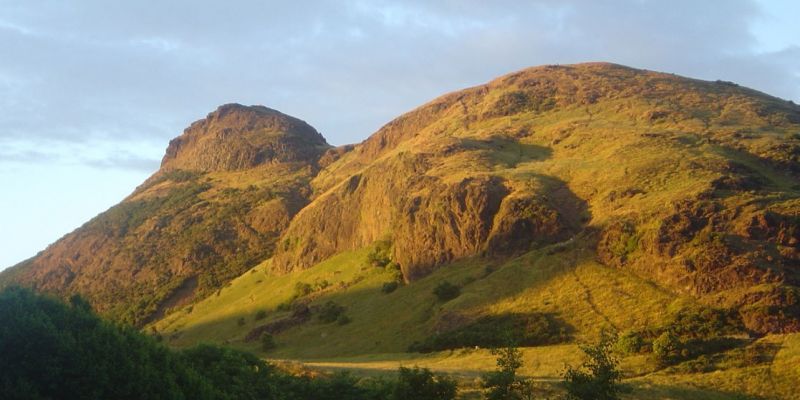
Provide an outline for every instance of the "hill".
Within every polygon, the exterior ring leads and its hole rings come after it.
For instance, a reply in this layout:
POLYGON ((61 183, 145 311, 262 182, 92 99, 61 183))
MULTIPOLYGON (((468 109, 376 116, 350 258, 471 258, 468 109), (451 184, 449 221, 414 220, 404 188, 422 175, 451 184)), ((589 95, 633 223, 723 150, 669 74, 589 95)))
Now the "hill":
POLYGON ((74 294, 85 296, 99 312, 116 320, 138 325, 161 316, 167 308, 183 305, 212 293, 227 282, 271 255, 278 238, 292 217, 308 203, 311 192, 309 181, 319 171, 318 160, 330 147, 321 135, 305 122, 261 106, 248 107, 233 104, 221 106, 202 120, 195 122, 179 137, 171 141, 159 170, 121 203, 104 212, 49 247, 38 255, 4 272, 3 279, 64 297, 74 294))
POLYGON ((606 265, 629 271, 675 292, 688 294, 708 305, 737 308, 749 329, 760 333, 799 330, 797 294, 800 230, 798 226, 798 171, 800 107, 727 82, 705 82, 607 64, 584 64, 575 66, 546 66, 518 72, 478 87, 446 95, 396 119, 321 171, 310 184, 318 196, 291 221, 271 262, 277 272, 307 268, 339 252, 356 250, 382 239, 392 241, 391 259, 401 267, 405 282, 411 282, 452 261, 478 255, 498 260, 575 237, 580 232, 588 235, 597 259, 606 265))
POLYGON ((628 377, 648 376, 646 384, 655 384, 666 366, 654 359, 657 338, 676 336, 685 350, 668 363, 703 382, 695 372, 709 368, 734 379, 757 381, 769 372, 774 388, 743 388, 706 379, 708 387, 779 396, 793 376, 770 373, 771 363, 791 358, 794 340, 800 327, 800 106, 726 81, 709 82, 604 63, 535 67, 507 75, 486 84, 442 96, 391 121, 362 143, 334 148, 303 122, 262 107, 224 106, 171 142, 161 169, 126 200, 25 263, 0 275, 1 279, 60 294, 83 293, 104 315, 141 325, 179 347, 209 340, 260 352, 259 338, 270 334, 279 345, 267 356, 320 361, 385 353, 390 360, 407 351, 436 351, 488 345, 499 327, 519 334, 525 346, 546 346, 543 365, 575 356, 575 343, 592 339, 604 328, 641 337, 645 351, 626 359, 628 377), (759 361, 743 362, 741 354, 754 354, 759 361))

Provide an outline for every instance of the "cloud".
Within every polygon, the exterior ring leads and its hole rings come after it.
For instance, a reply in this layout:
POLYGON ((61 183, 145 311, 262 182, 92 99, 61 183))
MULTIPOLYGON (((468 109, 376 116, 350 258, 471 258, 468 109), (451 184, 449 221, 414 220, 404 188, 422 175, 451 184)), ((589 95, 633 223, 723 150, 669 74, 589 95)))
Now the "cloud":
MULTIPOLYGON (((92 0, 69 4, 30 1, 6 6, 0 24, 0 107, 0 139, 91 144, 98 141, 134 143, 152 150, 144 159, 157 160, 170 138, 218 105, 229 102, 266 105, 307 120, 336 144, 358 141, 399 114, 445 92, 484 82, 496 76, 532 65, 603 60, 701 78, 729 80, 786 98, 800 99, 800 53, 796 46, 765 51, 751 27, 764 17, 759 3, 743 0, 720 2, 632 0, 610 1, 419 1, 397 2, 357 0, 337 2, 319 1, 297 5, 255 1, 226 2, 152 1, 113 3, 92 0)), ((101 160, 123 157, 119 165, 146 166, 110 150, 101 160)), ((87 165, 109 166, 86 158, 87 165)))
MULTIPOLYGON (((107 171, 112 170, 128 171, 143 173, 151 173, 158 169, 160 160, 149 155, 153 151, 143 151, 138 147, 139 153, 120 148, 120 142, 99 142, 91 144, 43 140, 38 140, 33 144, 27 141, 0 140, 0 170, 16 170, 27 165, 59 167, 68 166, 82 166, 95 168, 107 171)), ((137 148, 128 143, 128 148, 137 148)))

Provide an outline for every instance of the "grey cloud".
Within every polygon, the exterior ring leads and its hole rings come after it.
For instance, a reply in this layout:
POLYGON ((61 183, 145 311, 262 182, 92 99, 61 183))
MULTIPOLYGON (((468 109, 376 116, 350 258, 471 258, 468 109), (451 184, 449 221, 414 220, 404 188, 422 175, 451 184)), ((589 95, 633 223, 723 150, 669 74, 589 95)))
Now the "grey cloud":
POLYGON ((748 28, 762 16, 756 2, 742 0, 720 2, 623 0, 619 1, 406 1, 315 1, 301 5, 262 1, 220 2, 175 1, 108 2, 95 0, 70 3, 36 1, 12 4, 0 1, 5 13, 0 18, 0 47, 4 52, 0 65, 0 138, 19 140, 45 139, 84 144, 99 140, 139 141, 163 150, 168 139, 179 134, 182 128, 222 103, 264 104, 307 120, 336 144, 359 141, 393 117, 444 92, 478 84, 502 74, 531 65, 603 60, 708 79, 727 79, 786 98, 800 99, 800 55, 796 47, 770 53, 759 53, 757 39, 748 28))
POLYGON ((7 167, 25 165, 80 165, 104 169, 127 170, 145 173, 151 173, 157 170, 160 160, 153 157, 115 148, 115 144, 108 144, 95 148, 83 143, 72 143, 45 141, 37 141, 35 146, 24 142, 0 141, 0 167, 7 167))

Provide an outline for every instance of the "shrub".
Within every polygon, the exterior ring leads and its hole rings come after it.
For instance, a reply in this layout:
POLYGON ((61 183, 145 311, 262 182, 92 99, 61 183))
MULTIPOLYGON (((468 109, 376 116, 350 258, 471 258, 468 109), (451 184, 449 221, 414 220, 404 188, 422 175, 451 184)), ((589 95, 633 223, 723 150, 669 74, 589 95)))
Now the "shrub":
POLYGON ((306 296, 310 294, 314 291, 313 287, 309 284, 304 282, 298 282, 295 284, 294 293, 294 298, 298 298, 306 296))
POLYGON ((744 330, 742 323, 738 318, 735 312, 710 308, 696 309, 684 310, 675 315, 668 328, 679 336, 688 338, 705 339, 740 333, 744 330))
POLYGON ((492 354, 497 356, 496 362, 497 366, 496 370, 483 375, 482 380, 482 386, 486 391, 485 398, 489 400, 516 400, 526 398, 531 396, 533 387, 531 381, 517 376, 517 371, 523 364, 521 352, 515 347, 508 345, 502 348, 492 350, 492 354))
POLYGON ((319 312, 318 318, 321 322, 326 323, 331 323, 337 321, 341 315, 343 315, 345 308, 342 306, 332 301, 328 301, 320 307, 319 312))
POLYGON ((400 367, 399 372, 399 376, 392 395, 392 400, 404 400, 408 399, 421 400, 451 400, 455 398, 457 387, 456 382, 452 379, 442 375, 434 374, 429 370, 416 367, 412 369, 400 367))
POLYGON ((350 323, 351 321, 350 317, 349 317, 345 314, 340 314, 337 319, 336 321, 338 325, 345 325, 350 323))
POLYGON ((662 365, 667 365, 672 363, 679 359, 681 355, 682 344, 679 337, 673 331, 666 331, 653 341, 652 346, 653 353, 658 361, 662 365))
POLYGON ((260 310, 256 313, 255 318, 255 320, 260 320, 264 319, 267 315, 267 312, 264 310, 260 310))
POLYGON ((246 323, 246 319, 244 317, 240 317, 239 319, 238 317, 237 324, 239 326, 244 326, 246 323))
POLYGON ((577 400, 614 400, 619 399, 619 382, 622 376, 618 368, 618 360, 611 354, 611 348, 616 341, 615 337, 603 331, 599 342, 593 346, 581 346, 581 350, 585 353, 588 358, 579 368, 568 367, 564 375, 564 384, 568 393, 566 398, 577 400))
POLYGON ((261 347, 263 351, 269 351, 277 347, 276 346, 276 345, 273 335, 265 332, 261 336, 260 340, 261 344, 261 347))
POLYGON ((382 268, 387 266, 391 261, 390 252, 391 254, 391 242, 386 240, 381 240, 376 243, 372 250, 368 253, 367 257, 367 261, 371 266, 382 268))
POLYGON ((399 285, 400 284, 396 281, 393 281, 389 282, 385 282, 382 286, 381 291, 386 294, 391 293, 397 289, 399 285))
POLYGON ((457 286, 447 281, 443 281, 435 287, 433 292, 439 301, 445 302, 454 299, 460 295, 460 288, 457 286))
POLYGON ((616 343, 614 347, 616 351, 623 355, 637 354, 641 351, 644 345, 644 340, 640 333, 633 331, 629 331, 624 334, 618 338, 616 343))

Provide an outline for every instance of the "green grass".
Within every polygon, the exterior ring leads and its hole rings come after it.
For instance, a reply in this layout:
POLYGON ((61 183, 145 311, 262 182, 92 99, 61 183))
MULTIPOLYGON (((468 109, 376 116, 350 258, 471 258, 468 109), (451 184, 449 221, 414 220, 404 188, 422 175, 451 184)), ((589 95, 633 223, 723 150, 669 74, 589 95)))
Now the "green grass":
POLYGON ((368 249, 338 255, 310 269, 281 276, 267 275, 268 262, 235 280, 226 288, 195 305, 190 313, 180 310, 154 326, 167 337, 179 332, 173 344, 180 346, 205 341, 225 342, 256 351, 256 345, 242 342, 244 335, 256 326, 273 320, 287 314, 276 310, 278 305, 291 299, 295 285, 299 282, 311 283, 327 280, 331 288, 313 294, 313 306, 330 300, 345 307, 352 322, 343 326, 322 324, 311 321, 275 336, 279 348, 269 356, 292 358, 324 357, 404 351, 415 341, 424 339, 436 329, 488 315, 544 313, 555 316, 569 336, 578 340, 592 339, 603 329, 629 330, 663 322, 670 312, 692 302, 687 298, 679 298, 631 275, 602 266, 593 261, 585 239, 579 239, 563 252, 551 254, 548 249, 530 253, 497 266, 482 258, 467 259, 442 268, 425 278, 387 294, 381 291, 382 285, 393 277, 390 271, 367 265, 368 249), (461 286, 461 295, 442 304, 433 293, 435 287, 445 280, 461 286), (254 317, 262 309, 269 314, 263 321, 255 321, 254 317), (234 322, 243 317, 247 322, 241 327, 234 322), (343 290, 338 287, 347 282, 353 283, 343 290))
MULTIPOLYGON (((556 393, 560 390, 557 383, 567 364, 576 365, 582 361, 578 343, 595 341, 601 329, 629 330, 662 325, 678 311, 697 304, 692 299, 674 295, 633 275, 597 264, 591 256, 589 239, 580 237, 565 245, 556 245, 495 265, 479 257, 454 263, 411 285, 405 285, 388 294, 381 291, 382 284, 394 278, 393 273, 368 264, 369 248, 340 254, 307 270, 280 276, 270 275, 268 261, 241 276, 220 292, 194 305, 190 312, 180 310, 154 325, 173 346, 182 347, 201 342, 216 342, 255 352, 269 359, 301 363, 313 369, 350 371, 360 375, 392 374, 399 366, 421 366, 456 376, 465 387, 464 398, 478 395, 476 380, 481 374, 494 368, 494 358, 487 349, 461 349, 424 354, 404 352, 410 344, 426 337, 437 329, 485 315, 539 312, 557 314, 572 338, 568 344, 523 348, 525 363, 521 372, 536 379, 545 391, 556 393), (278 311, 279 305, 292 299, 297 282, 314 284, 326 280, 332 285, 309 296, 313 307, 331 300, 343 306, 352 321, 345 325, 320 323, 316 318, 274 336, 278 348, 262 353, 259 341, 244 342, 244 335, 255 327, 286 316, 288 312, 278 311), (444 303, 439 302, 432 291, 444 279, 462 286, 461 296, 444 303), (255 315, 262 310, 268 315, 257 321, 255 315), (245 318, 245 326, 236 324, 239 318, 245 318)), ((632 391, 626 399, 719 399, 736 398, 732 392, 768 398, 791 398, 787 388, 800 376, 800 335, 768 336, 757 343, 772 343, 780 348, 767 363, 743 365, 741 359, 744 349, 734 349, 716 357, 714 373, 686 373, 679 367, 660 369, 650 355, 633 355, 621 360, 627 383, 632 391)))

